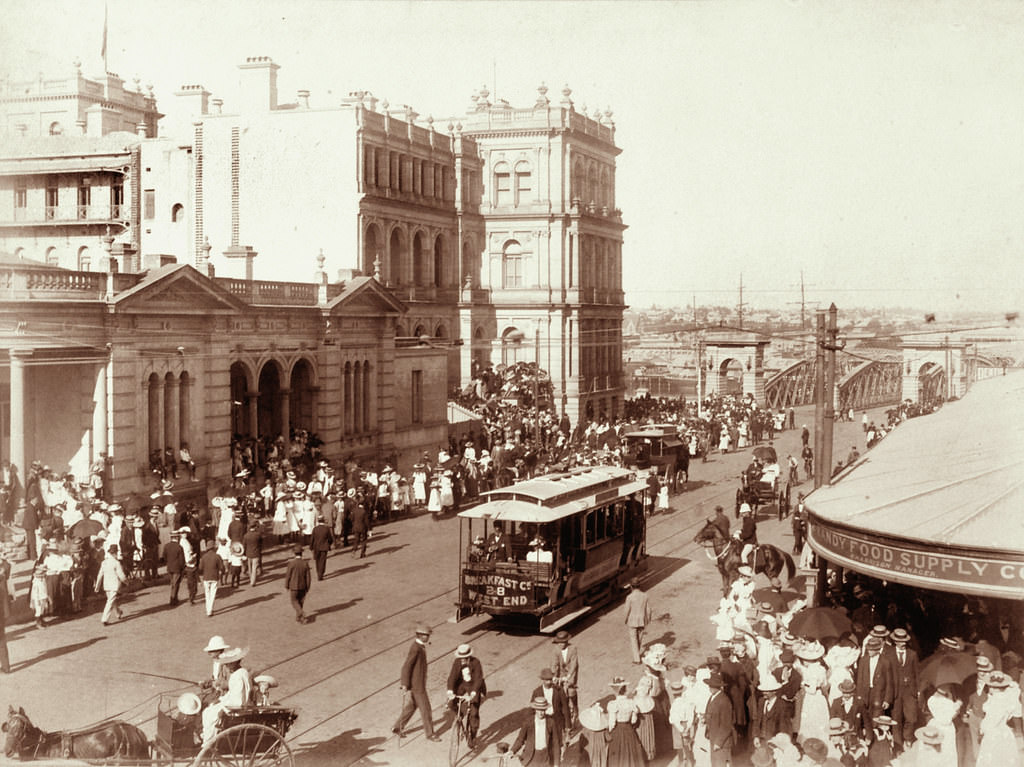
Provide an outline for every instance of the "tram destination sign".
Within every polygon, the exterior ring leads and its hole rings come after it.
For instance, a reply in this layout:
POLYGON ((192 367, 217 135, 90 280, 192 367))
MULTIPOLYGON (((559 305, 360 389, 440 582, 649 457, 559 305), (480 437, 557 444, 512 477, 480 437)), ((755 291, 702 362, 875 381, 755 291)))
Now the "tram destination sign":
POLYGON ((530 609, 534 606, 534 578, 527 574, 482 572, 465 571, 463 577, 463 603, 471 603, 485 610, 494 608, 507 609, 530 609))
POLYGON ((912 542, 893 540, 865 532, 835 527, 812 518, 809 528, 809 537, 814 549, 828 560, 879 578, 947 591, 1019 598, 1024 595, 1024 558, 1000 553, 961 553, 945 548, 930 548, 926 542, 916 545, 912 542))

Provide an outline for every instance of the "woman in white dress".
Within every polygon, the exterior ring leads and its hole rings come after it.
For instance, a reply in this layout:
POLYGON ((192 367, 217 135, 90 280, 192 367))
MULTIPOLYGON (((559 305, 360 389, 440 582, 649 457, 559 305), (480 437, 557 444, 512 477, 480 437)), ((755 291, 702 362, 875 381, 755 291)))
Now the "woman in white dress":
POLYGON ((824 650, 819 642, 813 641, 794 650, 799 662, 795 664, 802 677, 801 688, 796 697, 795 715, 793 724, 797 734, 797 742, 802 743, 809 738, 817 738, 828 744, 830 734, 829 721, 830 717, 826 693, 828 689, 827 670, 822 661, 824 650))
POLYGON ((431 480, 430 489, 430 494, 428 502, 428 511, 434 513, 438 513, 442 511, 441 496, 441 483, 439 478, 436 477, 431 480))
POLYGON ((1008 723, 1008 719, 1021 717, 1022 711, 1021 705, 1020 688, 1007 674, 997 671, 991 674, 988 682, 989 696, 983 705, 984 717, 980 725, 981 741, 978 752, 977 767, 1021 767, 1023 763, 1013 731, 1008 723))
POLYGON ((415 464, 412 476, 413 484, 413 495, 415 506, 423 506, 427 501, 426 486, 427 488, 427 476, 424 464, 415 464))
POLYGON ((447 469, 442 475, 440 485, 440 504, 443 510, 448 509, 454 506, 453 481, 453 473, 447 469))
POLYGON ((926 706, 932 717, 928 725, 942 733, 942 742, 929 767, 958 767, 959 760, 958 756, 956 728, 953 722, 961 710, 961 703, 954 698, 947 685, 942 685, 928 699, 926 706))

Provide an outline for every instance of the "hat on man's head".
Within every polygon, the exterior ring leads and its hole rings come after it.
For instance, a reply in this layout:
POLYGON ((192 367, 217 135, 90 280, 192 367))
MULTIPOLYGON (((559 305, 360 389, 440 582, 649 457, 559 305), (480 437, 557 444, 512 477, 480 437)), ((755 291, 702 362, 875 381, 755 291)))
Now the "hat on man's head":
POLYGON ((830 735, 836 736, 845 734, 851 730, 850 724, 842 718, 831 718, 829 721, 829 727, 830 735))
POLYGON ((415 630, 415 634, 420 635, 428 636, 432 634, 432 629, 428 625, 421 623, 416 626, 415 630))
POLYGON ((871 630, 869 635, 880 639, 884 639, 889 636, 889 630, 883 625, 879 624, 874 626, 871 630))
POLYGON ((737 570, 740 576, 747 578, 754 578, 754 572, 752 568, 747 565, 740 565, 737 570))
POLYGON ((757 689, 763 692, 777 692, 782 686, 781 682, 772 675, 766 675, 757 686, 757 689))
POLYGON ((570 636, 568 632, 564 630, 559 630, 553 638, 553 642, 557 644, 568 644, 570 640, 570 636))
POLYGON ((940 645, 948 649, 959 651, 963 651, 963 646, 960 640, 955 637, 944 637, 940 639, 940 645))
POLYGON ((303 552, 303 547, 300 545, 294 545, 293 548, 293 554, 296 555, 301 555, 303 552))
POLYGON ((356 497, 356 489, 354 488, 349 488, 346 492, 347 497, 352 498, 356 497))
POLYGON ((990 675, 987 683, 990 688, 999 689, 1003 689, 1009 687, 1011 680, 1008 675, 1000 671, 993 671, 990 675))
POLYGON ((713 671, 705 682, 708 686, 714 689, 721 689, 723 686, 723 680, 721 674, 713 671))
POLYGON ((709 667, 721 667, 721 659, 717 657, 713 656, 707 656, 705 660, 705 665, 709 667))
POLYGON ((868 652, 876 652, 881 651, 883 644, 882 639, 876 636, 869 635, 865 644, 865 647, 868 652))
POLYGON ((890 637, 895 644, 904 644, 909 643, 910 639, 909 633, 904 628, 895 628, 890 637))
POLYGON ((838 687, 841 693, 848 694, 852 694, 856 688, 855 684, 852 680, 847 678, 842 680, 839 684, 838 687))
POLYGON ((222 664, 226 664, 230 663, 239 662, 248 654, 249 649, 246 647, 235 647, 225 651, 218 659, 222 664))
POLYGON ((531 703, 531 708, 537 711, 546 711, 548 704, 546 698, 542 695, 540 696, 534 697, 531 703))
POLYGON ((552 670, 549 668, 543 668, 540 673, 540 679, 546 681, 551 681, 554 677, 552 670))
POLYGON ((225 650, 229 648, 229 646, 221 635, 215 635, 211 637, 203 651, 206 652, 211 652, 225 650))
POLYGON ((472 649, 470 645, 465 643, 459 645, 456 650, 455 657, 460 659, 472 657, 472 649))
POLYGON ((978 655, 976 658, 976 667, 978 672, 990 672, 994 671, 994 666, 991 660, 986 655, 978 655))

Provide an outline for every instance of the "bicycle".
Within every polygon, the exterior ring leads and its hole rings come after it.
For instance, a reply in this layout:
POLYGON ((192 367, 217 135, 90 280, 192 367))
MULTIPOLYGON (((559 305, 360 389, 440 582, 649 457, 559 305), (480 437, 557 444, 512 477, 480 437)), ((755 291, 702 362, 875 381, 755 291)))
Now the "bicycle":
POLYGON ((469 716, 471 695, 465 694, 451 699, 457 702, 456 714, 449 739, 449 767, 455 767, 459 759, 459 753, 462 741, 470 742, 469 716))

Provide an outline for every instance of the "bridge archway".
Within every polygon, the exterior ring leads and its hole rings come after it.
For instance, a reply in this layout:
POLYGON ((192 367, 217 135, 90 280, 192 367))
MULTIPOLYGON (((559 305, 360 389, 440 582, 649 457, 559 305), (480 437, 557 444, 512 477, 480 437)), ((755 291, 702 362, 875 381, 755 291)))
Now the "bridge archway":
POLYGON ((743 363, 734 357, 728 357, 718 364, 716 390, 720 395, 737 395, 742 396, 744 392, 743 382, 745 373, 743 363))
POLYGON ((924 403, 936 399, 943 400, 962 397, 967 389, 972 368, 967 351, 969 344, 956 340, 937 339, 917 340, 904 340, 902 347, 902 369, 901 399, 924 403))
POLYGON ((765 350, 771 341, 766 337, 751 333, 737 332, 722 332, 708 335, 705 345, 707 351, 709 372, 707 394, 723 396, 731 393, 750 395, 759 403, 763 403, 765 398, 764 360, 765 350), (733 379, 738 382, 739 387, 732 383, 733 379))

